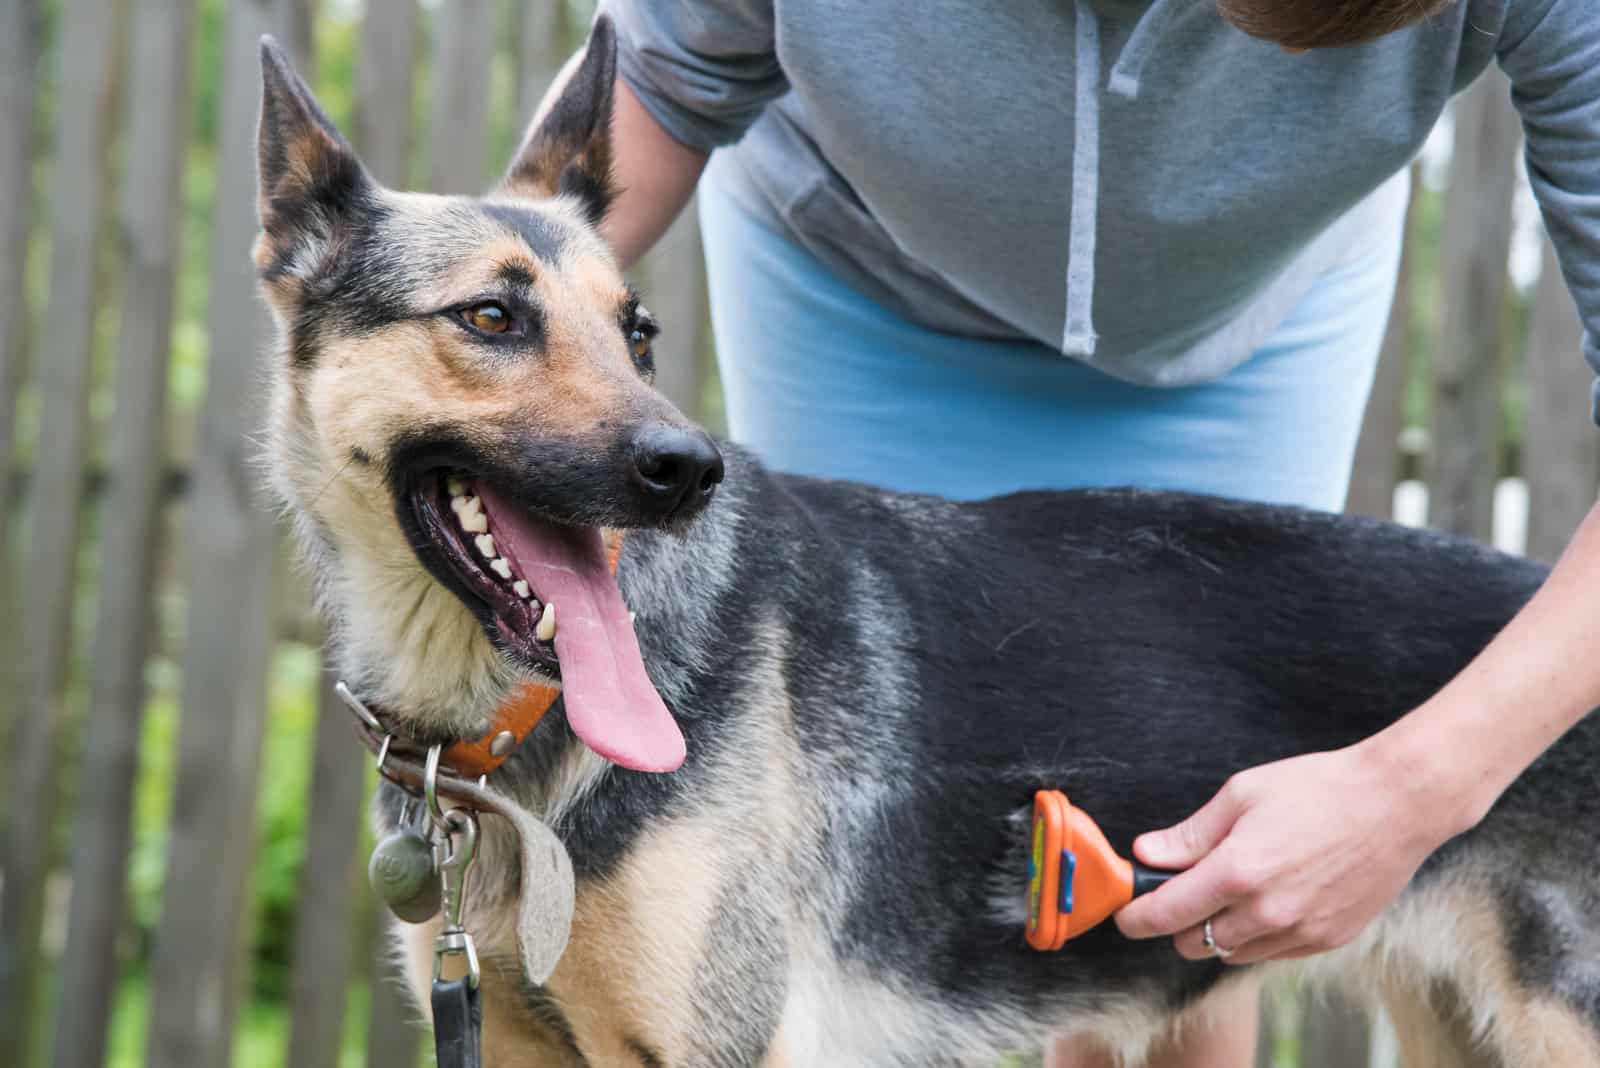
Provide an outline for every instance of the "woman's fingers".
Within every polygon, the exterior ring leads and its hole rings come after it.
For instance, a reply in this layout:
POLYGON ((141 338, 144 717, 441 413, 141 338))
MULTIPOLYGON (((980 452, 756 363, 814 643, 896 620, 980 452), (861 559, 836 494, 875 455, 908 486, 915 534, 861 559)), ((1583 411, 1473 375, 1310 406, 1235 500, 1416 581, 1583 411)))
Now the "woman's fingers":
POLYGON ((1237 777, 1226 784, 1213 799, 1187 819, 1164 830, 1145 834, 1136 841, 1133 850, 1140 861, 1155 868, 1188 869, 1154 892, 1129 904, 1115 918, 1125 937, 1146 938, 1177 933, 1198 925, 1221 910, 1243 887, 1229 850, 1217 847, 1225 840, 1244 810, 1248 788, 1240 784, 1237 777))
POLYGON ((1194 867, 1182 873, 1157 890, 1136 900, 1119 911, 1114 918, 1125 937, 1140 939, 1176 934, 1198 926, 1224 909, 1237 893, 1238 885, 1227 850, 1219 850, 1194 867))
POLYGON ((1189 869, 1214 849, 1227 835, 1243 810, 1243 796, 1247 791, 1236 778, 1228 782, 1207 804, 1185 820, 1168 828, 1141 835, 1134 843, 1135 856, 1142 862, 1152 867, 1173 870, 1189 869))

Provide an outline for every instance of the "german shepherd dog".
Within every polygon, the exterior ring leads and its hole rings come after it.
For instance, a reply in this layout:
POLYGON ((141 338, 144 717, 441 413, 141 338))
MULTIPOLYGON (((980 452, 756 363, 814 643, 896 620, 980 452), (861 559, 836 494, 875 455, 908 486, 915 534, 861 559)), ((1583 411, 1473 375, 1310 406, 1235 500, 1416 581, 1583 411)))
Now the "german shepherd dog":
MULTIPOLYGON (((1061 788, 1098 820, 1117 849, 1200 808, 1236 770, 1367 738, 1441 688, 1517 612, 1544 578, 1538 565, 1428 532, 1301 510, 1150 491, 1030 492, 969 504, 776 473, 697 428, 651 387, 651 321, 595 228, 608 207, 613 31, 604 18, 495 190, 483 198, 396 193, 375 184, 280 53, 265 42, 257 268, 280 329, 268 459, 274 485, 296 522, 351 686, 417 739, 478 738, 505 695, 528 678, 559 680, 564 698, 494 777, 494 785, 561 838, 577 878, 571 942, 547 983, 525 981, 496 902, 515 907, 517 854, 490 842, 475 877, 468 917, 485 961, 485 1056, 491 1065, 981 1065, 1059 1032, 1097 1035, 1129 1059, 1248 970, 1182 959, 1166 941, 1130 942, 1107 923, 1051 954, 1023 943, 1029 805, 1036 788, 1061 788), (614 581, 606 565, 601 531, 624 531, 614 581)), ((1414 1064, 1600 1065, 1600 724, 1591 717, 1536 762, 1478 825, 1434 854, 1399 899, 1357 941, 1308 965, 1390 999, 1414 1064)), ((402 937, 417 990, 427 991, 431 930, 408 927, 402 937)), ((392 788, 378 806, 380 824, 395 821, 400 799, 392 788)))

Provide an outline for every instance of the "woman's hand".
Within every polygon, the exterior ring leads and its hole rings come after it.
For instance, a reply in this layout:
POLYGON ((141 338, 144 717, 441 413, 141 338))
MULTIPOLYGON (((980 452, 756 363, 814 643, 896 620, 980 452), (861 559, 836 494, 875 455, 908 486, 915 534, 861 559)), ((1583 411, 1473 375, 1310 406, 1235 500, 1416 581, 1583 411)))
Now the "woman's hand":
POLYGON ((1476 815, 1401 762, 1391 759, 1376 738, 1349 748, 1287 759, 1235 774, 1209 803, 1184 822, 1140 837, 1133 848, 1138 859, 1153 868, 1189 869, 1157 891, 1132 902, 1115 919, 1130 939, 1174 935, 1176 948, 1185 958, 1200 959, 1213 955, 1203 942, 1203 924, 1210 918, 1214 943, 1226 951, 1229 964, 1306 956, 1336 948, 1354 939, 1399 893, 1429 854, 1476 821, 1476 815))

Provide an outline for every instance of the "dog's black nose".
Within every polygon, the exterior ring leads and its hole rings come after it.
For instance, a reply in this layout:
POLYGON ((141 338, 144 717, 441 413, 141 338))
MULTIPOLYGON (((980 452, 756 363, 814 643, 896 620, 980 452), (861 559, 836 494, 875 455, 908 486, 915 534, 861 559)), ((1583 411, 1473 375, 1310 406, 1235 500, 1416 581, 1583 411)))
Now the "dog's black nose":
POLYGON ((697 429, 686 429, 665 424, 652 424, 636 432, 631 447, 631 476, 642 491, 647 504, 665 518, 687 518, 708 502, 724 475, 723 458, 709 435, 697 429))

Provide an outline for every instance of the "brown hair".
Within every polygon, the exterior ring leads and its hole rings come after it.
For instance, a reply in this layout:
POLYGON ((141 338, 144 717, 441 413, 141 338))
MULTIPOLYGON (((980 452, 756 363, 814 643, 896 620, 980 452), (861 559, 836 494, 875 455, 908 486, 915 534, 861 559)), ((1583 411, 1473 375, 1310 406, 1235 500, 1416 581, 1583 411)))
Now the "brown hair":
POLYGON ((1365 43, 1429 18, 1449 5, 1454 0, 1218 0, 1218 9, 1223 18, 1243 32, 1292 49, 1326 48, 1365 43))

